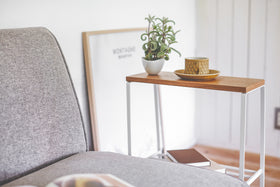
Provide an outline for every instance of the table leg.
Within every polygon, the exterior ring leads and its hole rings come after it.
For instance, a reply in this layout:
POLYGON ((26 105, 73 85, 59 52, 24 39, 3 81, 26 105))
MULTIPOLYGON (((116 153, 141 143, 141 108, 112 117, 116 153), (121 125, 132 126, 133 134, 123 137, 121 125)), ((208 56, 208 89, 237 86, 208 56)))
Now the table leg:
POLYGON ((241 98, 241 115, 240 132, 240 147, 239 164, 239 180, 240 178, 243 182, 244 181, 244 177, 245 161, 245 146, 246 130, 246 126, 247 108, 247 95, 246 93, 242 93, 241 98))
POLYGON ((265 87, 264 85, 261 89, 261 119, 260 136, 260 169, 262 169, 262 173, 260 177, 260 187, 264 187, 265 185, 265 110, 265 87))
POLYGON ((131 100, 130 95, 130 82, 127 82, 126 85, 126 89, 127 105, 127 129, 128 145, 128 155, 132 156, 130 155, 132 155, 131 150, 131 107, 130 98, 131 100))
POLYGON ((158 152, 161 151, 160 132, 160 127, 159 122, 160 124, 159 116, 158 101, 159 103, 158 98, 158 85, 155 84, 154 87, 154 96, 155 106, 156 120, 156 124, 157 140, 157 148, 158 152))
POLYGON ((159 85, 155 84, 154 85, 154 91, 155 105, 156 119, 157 133, 157 137, 158 149, 164 156, 162 158, 166 157, 165 156, 166 154, 165 141, 164 134, 164 130, 162 116, 161 101, 160 90, 159 85), (160 142, 163 144, 160 146, 160 142), (161 141, 160 141, 160 137, 161 137, 161 141))

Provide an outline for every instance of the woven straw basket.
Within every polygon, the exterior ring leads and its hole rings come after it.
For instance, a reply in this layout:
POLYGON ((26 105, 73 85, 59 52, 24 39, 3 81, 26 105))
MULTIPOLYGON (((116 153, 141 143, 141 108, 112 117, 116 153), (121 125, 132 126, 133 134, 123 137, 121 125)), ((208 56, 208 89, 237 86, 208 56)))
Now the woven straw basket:
POLYGON ((205 57, 194 57, 190 58, 186 58, 185 61, 185 74, 208 74, 209 72, 209 59, 205 57))

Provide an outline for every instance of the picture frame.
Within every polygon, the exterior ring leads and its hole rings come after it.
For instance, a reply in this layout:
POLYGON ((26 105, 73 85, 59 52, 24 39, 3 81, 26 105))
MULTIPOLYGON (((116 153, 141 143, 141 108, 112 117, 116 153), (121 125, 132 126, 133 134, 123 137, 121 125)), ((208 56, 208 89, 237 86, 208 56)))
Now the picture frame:
MULTIPOLYGON (((106 85, 110 84, 113 85, 121 85, 125 84, 125 75, 136 73, 143 70, 141 62, 141 57, 143 56, 142 43, 140 39, 141 34, 145 32, 145 28, 130 28, 126 29, 122 29, 82 32, 84 58, 86 75, 88 99, 89 103, 90 120, 92 131, 94 151, 102 151, 102 143, 100 139, 101 133, 104 137, 106 130, 100 128, 99 123, 103 126, 109 122, 105 120, 107 115, 113 118, 116 117, 115 121, 121 121, 114 114, 114 112, 104 109, 103 105, 107 105, 107 109, 111 109, 106 100, 101 94, 105 94, 113 90, 109 88, 105 89, 106 85), (115 75, 116 79, 112 79, 115 75)), ((125 89, 120 87, 114 89, 120 92, 125 91, 125 89)), ((118 103, 116 104, 118 105, 125 105, 126 103, 118 103)), ((108 101, 110 102, 116 102, 116 98, 113 100, 108 101)), ((113 106, 117 103, 112 103, 113 106)))

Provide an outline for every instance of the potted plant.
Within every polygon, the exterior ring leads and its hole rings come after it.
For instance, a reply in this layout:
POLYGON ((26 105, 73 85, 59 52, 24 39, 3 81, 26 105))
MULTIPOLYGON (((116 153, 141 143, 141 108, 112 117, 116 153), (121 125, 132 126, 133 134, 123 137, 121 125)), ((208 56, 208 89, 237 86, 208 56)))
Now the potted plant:
POLYGON ((145 53, 145 57, 142 58, 143 65, 147 73, 151 75, 157 75, 161 70, 164 64, 164 62, 169 60, 169 54, 173 51, 181 56, 180 52, 170 46, 178 41, 176 41, 176 34, 180 31, 173 31, 173 27, 176 23, 172 20, 171 20, 166 17, 160 18, 153 16, 149 16, 144 19, 148 21, 148 27, 146 32, 141 35, 141 40, 145 42, 142 47, 145 53))

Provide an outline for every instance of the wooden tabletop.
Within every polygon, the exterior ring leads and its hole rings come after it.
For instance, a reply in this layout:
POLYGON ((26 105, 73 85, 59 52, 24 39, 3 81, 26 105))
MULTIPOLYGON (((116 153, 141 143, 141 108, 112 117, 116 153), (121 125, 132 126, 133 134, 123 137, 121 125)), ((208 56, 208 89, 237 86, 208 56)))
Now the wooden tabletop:
POLYGON ((262 79, 243 78, 237 77, 220 76, 213 80, 209 81, 196 81, 184 80, 180 78, 175 74, 172 72, 162 72, 158 74, 160 75, 153 76, 146 74, 148 73, 143 73, 127 76, 126 79, 127 82, 136 82, 156 84, 167 85, 187 87, 198 88, 227 91, 236 92, 246 93, 259 87, 263 86, 266 82, 262 79))

